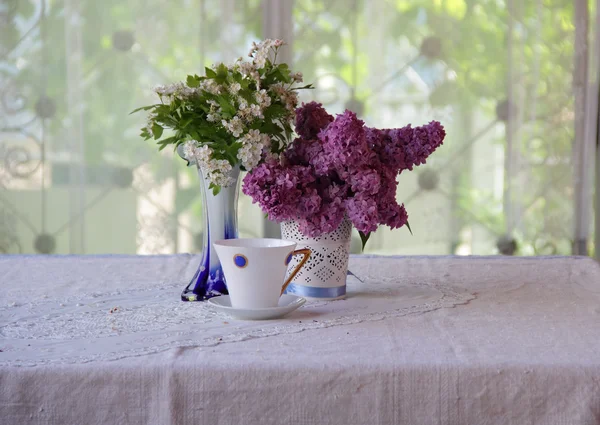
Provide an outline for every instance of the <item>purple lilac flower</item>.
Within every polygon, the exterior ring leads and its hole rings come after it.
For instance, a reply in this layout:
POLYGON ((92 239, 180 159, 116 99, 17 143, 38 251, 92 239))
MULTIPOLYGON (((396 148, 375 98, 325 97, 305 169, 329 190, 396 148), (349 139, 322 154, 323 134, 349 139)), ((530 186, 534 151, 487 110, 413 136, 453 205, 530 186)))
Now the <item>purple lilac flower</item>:
MULTIPOLYGON (((349 193, 349 188, 347 184, 343 182, 335 182, 328 178, 328 184, 320 187, 323 193, 323 199, 327 202, 342 202, 348 197, 349 193)), ((323 181, 323 179, 319 179, 319 181, 323 181)))
POLYGON ((322 146, 319 140, 307 140, 300 138, 296 138, 284 153, 284 157, 289 164, 294 165, 302 165, 306 166, 309 165, 309 160, 317 154, 322 151, 322 146))
POLYGON ((377 199, 380 223, 387 225, 392 229, 401 227, 407 223, 408 219, 407 213, 403 205, 399 205, 396 200, 397 181, 388 175, 380 189, 377 199))
POLYGON ((408 220, 408 215, 404 206, 405 204, 399 205, 395 201, 394 203, 390 203, 380 206, 380 211, 381 223, 386 225, 393 229, 399 228, 407 224, 408 220))
POLYGON ((296 165, 313 165, 316 175, 323 176, 327 175, 332 171, 330 162, 327 157, 323 149, 323 145, 320 140, 304 140, 297 137, 284 154, 284 158, 289 164, 296 165))
POLYGON ((315 179, 309 167, 299 166, 283 166, 276 161, 270 161, 257 166, 245 177, 242 189, 244 193, 252 198, 254 203, 258 203, 263 211, 267 213, 270 219, 276 221, 283 221, 298 218, 299 211, 309 215, 316 213, 319 209, 321 201, 316 191, 310 189, 310 185, 314 183, 315 179))
POLYGON ((323 165, 335 170, 341 179, 346 179, 351 168, 356 168, 365 164, 370 156, 371 150, 368 145, 365 135, 364 122, 357 118, 356 114, 348 110, 342 114, 338 115, 335 120, 319 133, 319 138, 323 144, 324 161, 323 165))
POLYGON ((405 169, 412 170, 415 165, 419 165, 425 163, 427 157, 437 149, 443 142, 446 133, 442 125, 436 121, 431 121, 428 125, 413 128, 409 125, 402 128, 387 130, 381 130, 369 129, 369 139, 373 141, 374 148, 380 156, 382 161, 386 164, 400 172, 405 169))
MULTIPOLYGON (((370 167, 367 165, 351 172, 348 177, 348 181, 353 192, 356 193, 365 193, 369 195, 374 195, 378 193, 381 186, 381 178, 377 167, 370 167)), ((372 164, 376 166, 380 164, 372 164)))
POLYGON ((301 137, 296 139, 284 153, 282 162, 271 160, 253 169, 244 179, 243 192, 248 195, 275 221, 297 220, 301 233, 313 237, 335 230, 346 216, 358 230, 367 233, 374 231, 381 225, 398 228, 406 224, 408 217, 405 207, 396 201, 397 182, 396 177, 402 171, 424 163, 427 157, 443 142, 445 131, 439 122, 433 121, 424 126, 382 130, 364 127, 364 123, 349 110, 333 119, 318 103, 312 102, 297 110, 297 131, 301 137))
POLYGON ((302 138, 310 140, 315 139, 320 131, 333 121, 333 117, 327 113, 321 104, 313 101, 309 103, 303 103, 301 107, 296 109, 296 122, 295 120, 296 131, 302 138))
POLYGON ((369 233, 378 229, 379 219, 378 207, 377 203, 373 197, 368 197, 357 195, 346 200, 346 208, 348 216, 351 221, 356 228, 358 230, 364 233, 369 233))
POLYGON ((307 187, 298 202, 297 217, 306 217, 311 216, 319 212, 321 208, 322 203, 322 199, 316 189, 311 187, 307 187))
MULTIPOLYGON (((401 148, 402 144, 397 142, 404 139, 398 137, 393 138, 390 134, 393 130, 382 130, 371 128, 366 128, 366 137, 370 146, 377 154, 383 166, 394 171, 395 174, 406 168, 405 155, 404 150, 401 148)), ((393 136, 398 136, 395 132, 393 136)))
POLYGON ((310 237, 316 237, 325 233, 329 233, 335 230, 340 224, 344 218, 345 214, 344 204, 339 197, 323 205, 319 213, 304 218, 298 219, 299 229, 301 233, 310 237))

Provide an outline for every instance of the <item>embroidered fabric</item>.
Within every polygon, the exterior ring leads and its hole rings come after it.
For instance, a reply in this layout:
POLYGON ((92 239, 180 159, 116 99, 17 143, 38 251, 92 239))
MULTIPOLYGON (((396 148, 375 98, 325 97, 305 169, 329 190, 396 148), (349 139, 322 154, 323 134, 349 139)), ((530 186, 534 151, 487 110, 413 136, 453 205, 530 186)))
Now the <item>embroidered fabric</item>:
POLYGON ((268 321, 238 321, 216 312, 205 302, 180 302, 179 295, 181 285, 193 272, 197 259, 191 256, 147 257, 108 257, 62 257, 58 258, 22 257, 2 277, 0 285, 0 350, 0 365, 25 366, 115 360, 128 357, 146 355, 178 347, 204 347, 334 326, 346 325, 432 311, 466 303, 476 297, 472 293, 443 282, 443 279, 419 280, 404 278, 394 259, 382 257, 351 257, 349 269, 355 276, 348 276, 348 296, 346 300, 309 302, 304 307, 281 319, 268 321))

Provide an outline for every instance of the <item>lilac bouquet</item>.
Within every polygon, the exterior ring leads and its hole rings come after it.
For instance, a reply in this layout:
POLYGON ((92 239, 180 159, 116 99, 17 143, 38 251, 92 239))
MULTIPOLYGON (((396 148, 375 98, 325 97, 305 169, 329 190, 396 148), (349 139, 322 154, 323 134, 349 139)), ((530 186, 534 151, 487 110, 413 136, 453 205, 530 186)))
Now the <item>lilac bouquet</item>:
POLYGON ((295 126, 298 136, 279 158, 274 157, 253 169, 244 179, 243 192, 251 197, 272 220, 279 222, 296 220, 302 233, 312 238, 335 230, 346 216, 359 231, 364 245, 370 234, 381 225, 386 225, 393 229, 408 225, 408 216, 405 208, 396 201, 397 176, 403 171, 424 163, 427 157, 443 142, 445 135, 444 127, 435 120, 424 126, 413 128, 409 125, 398 129, 378 129, 365 127, 353 112, 347 110, 335 118, 327 113, 320 103, 310 102, 297 109, 295 126))

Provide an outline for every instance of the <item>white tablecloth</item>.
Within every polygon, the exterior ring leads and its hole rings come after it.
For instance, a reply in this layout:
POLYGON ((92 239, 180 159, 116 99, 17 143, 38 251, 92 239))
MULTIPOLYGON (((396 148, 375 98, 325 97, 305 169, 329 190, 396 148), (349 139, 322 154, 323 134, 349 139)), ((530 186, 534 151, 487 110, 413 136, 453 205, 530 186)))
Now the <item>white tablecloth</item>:
POLYGON ((395 258, 352 257, 349 268, 363 281, 349 280, 350 297, 345 301, 310 304, 283 320, 272 322, 236 322, 213 312, 206 304, 178 302, 179 292, 198 264, 198 258, 186 255, 161 257, 62 257, 6 256, 0 258, 0 424, 258 424, 262 425, 473 424, 590 424, 600 423, 600 265, 588 258, 418 257, 395 258))

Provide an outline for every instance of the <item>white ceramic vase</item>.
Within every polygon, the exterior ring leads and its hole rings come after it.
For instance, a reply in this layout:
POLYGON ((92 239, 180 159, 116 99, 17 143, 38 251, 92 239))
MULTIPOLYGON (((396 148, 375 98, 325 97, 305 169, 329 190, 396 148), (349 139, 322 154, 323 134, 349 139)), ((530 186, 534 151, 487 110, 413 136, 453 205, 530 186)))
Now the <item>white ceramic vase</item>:
MULTIPOLYGON (((346 298, 346 279, 348 271, 348 264, 350 249, 352 225, 350 221, 346 219, 334 231, 315 238, 304 236, 298 229, 298 223, 294 221, 285 222, 281 224, 282 239, 296 242, 298 249, 308 248, 312 251, 309 260, 288 286, 285 293, 298 295, 309 299, 332 300, 346 298)), ((290 264, 293 268, 300 259, 295 257, 290 264)))

